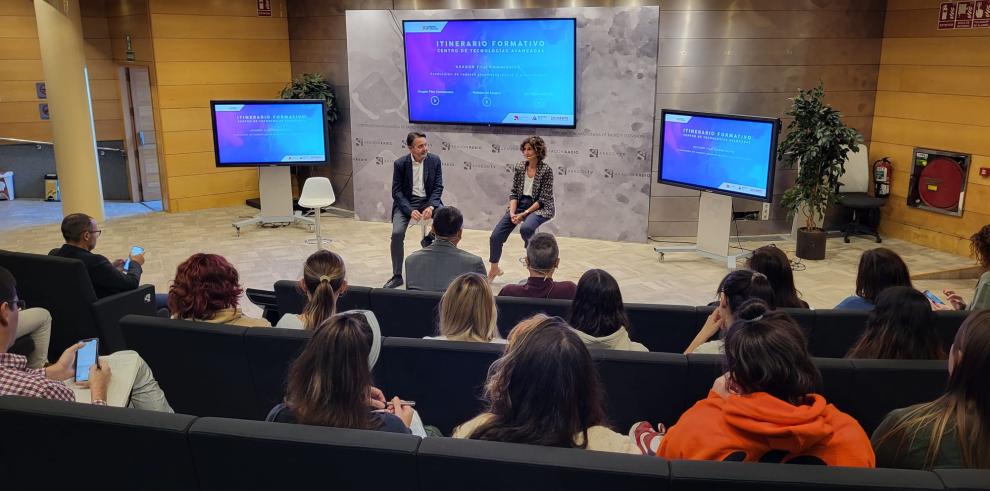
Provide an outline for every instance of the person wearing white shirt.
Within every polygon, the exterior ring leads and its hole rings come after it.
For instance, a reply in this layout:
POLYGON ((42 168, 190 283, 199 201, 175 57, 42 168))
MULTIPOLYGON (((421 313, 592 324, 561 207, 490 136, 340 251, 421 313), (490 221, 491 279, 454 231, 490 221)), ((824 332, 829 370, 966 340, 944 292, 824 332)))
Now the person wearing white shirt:
POLYGON ((388 288, 395 288, 404 284, 402 277, 405 233, 411 219, 417 221, 431 219, 435 210, 443 206, 441 199, 443 190, 442 163, 439 157, 430 153, 426 135, 419 132, 410 132, 405 139, 409 154, 396 160, 393 167, 392 195, 393 199, 392 218, 391 252, 393 275, 383 287, 388 288))

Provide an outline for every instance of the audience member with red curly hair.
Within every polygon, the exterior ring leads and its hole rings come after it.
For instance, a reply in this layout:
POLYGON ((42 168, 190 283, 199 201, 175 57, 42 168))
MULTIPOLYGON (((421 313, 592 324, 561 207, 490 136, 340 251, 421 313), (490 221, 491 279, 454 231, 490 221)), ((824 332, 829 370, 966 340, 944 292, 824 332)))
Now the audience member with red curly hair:
POLYGON ((234 266, 221 256, 213 254, 198 253, 191 256, 177 267, 176 275, 168 293, 168 306, 173 318, 214 323, 220 323, 251 327, 271 327, 268 321, 245 316, 238 307, 239 298, 243 291, 239 284, 239 275, 234 266))

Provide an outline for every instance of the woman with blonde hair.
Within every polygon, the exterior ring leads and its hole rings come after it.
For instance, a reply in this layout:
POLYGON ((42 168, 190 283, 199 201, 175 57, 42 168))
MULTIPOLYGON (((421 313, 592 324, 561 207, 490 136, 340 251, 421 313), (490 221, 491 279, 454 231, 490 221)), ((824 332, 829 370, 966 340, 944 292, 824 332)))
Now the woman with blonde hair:
POLYGON ((457 341, 505 343, 499 337, 497 329, 497 310, 492 292, 486 278, 478 273, 466 273, 454 279, 445 292, 440 302, 439 335, 435 337, 426 337, 426 339, 436 339, 457 341))
POLYGON ((346 291, 347 286, 345 265, 340 255, 328 250, 319 250, 308 257, 304 265, 303 276, 299 283, 300 288, 307 294, 307 302, 301 314, 284 314, 275 327, 281 328, 313 330, 331 316, 335 315, 337 298, 346 291))

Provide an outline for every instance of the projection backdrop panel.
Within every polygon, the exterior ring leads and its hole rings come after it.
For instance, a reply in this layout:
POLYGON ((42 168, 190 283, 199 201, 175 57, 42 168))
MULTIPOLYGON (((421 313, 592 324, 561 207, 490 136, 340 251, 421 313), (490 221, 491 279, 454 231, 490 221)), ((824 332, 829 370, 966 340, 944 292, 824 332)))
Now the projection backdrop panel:
POLYGON ((390 221, 392 161, 407 153, 403 139, 410 130, 427 132, 432 151, 444 160, 444 203, 462 209, 467 229, 491 229, 504 212, 511 186, 511 165, 523 160, 518 146, 527 135, 541 135, 549 146, 546 162, 554 168, 557 218, 540 228, 559 235, 625 241, 645 241, 649 209, 658 37, 658 7, 531 9, 522 10, 348 11, 346 15, 355 206, 356 217, 361 220, 390 221), (577 18, 577 102, 576 129, 518 128, 408 124, 402 20, 430 20, 492 18, 534 18, 577 18))

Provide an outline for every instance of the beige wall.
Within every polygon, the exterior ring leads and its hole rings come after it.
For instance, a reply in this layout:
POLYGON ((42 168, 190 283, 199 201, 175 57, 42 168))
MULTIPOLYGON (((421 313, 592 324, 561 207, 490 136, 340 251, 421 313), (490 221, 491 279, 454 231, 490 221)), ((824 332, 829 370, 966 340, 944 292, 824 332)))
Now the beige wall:
MULTIPOLYGON (((0 136, 32 140, 51 141, 52 135, 50 122, 39 119, 38 103, 42 101, 36 98, 35 83, 44 80, 33 3, 25 0, 7 0, 0 3, 0 136)), ((123 138, 122 116, 116 70, 112 61, 111 46, 104 0, 81 0, 83 28, 96 135, 97 140, 119 140, 123 138)))
POLYGON ((882 234, 962 255, 969 255, 969 236, 990 221, 990 178, 979 177, 979 167, 990 167, 990 29, 936 30, 939 2, 935 0, 892 0, 888 4, 870 156, 871 161, 888 155, 894 163, 892 196, 883 210, 882 234), (907 207, 906 200, 913 147, 948 150, 972 154, 972 167, 969 173, 963 216, 953 217, 907 207))
POLYGON ((215 168, 209 105, 210 99, 242 99, 277 98, 279 91, 290 79, 289 47, 285 0, 273 0, 273 17, 258 17, 256 0, 151 0, 149 6, 154 63, 161 150, 170 211, 183 211, 240 204, 246 199, 258 196, 258 174, 255 168, 215 168))

